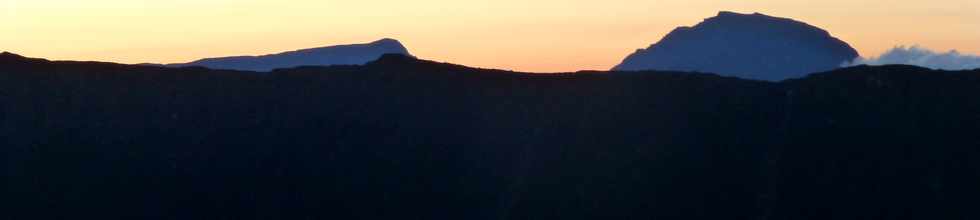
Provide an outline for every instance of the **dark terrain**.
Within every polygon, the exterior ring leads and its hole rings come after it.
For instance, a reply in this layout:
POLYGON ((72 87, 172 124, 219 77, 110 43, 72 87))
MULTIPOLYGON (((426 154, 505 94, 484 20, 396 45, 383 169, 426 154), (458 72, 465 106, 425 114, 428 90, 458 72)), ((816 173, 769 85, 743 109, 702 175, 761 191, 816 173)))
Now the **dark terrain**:
POLYGON ((261 73, 191 68, 170 68, 87 62, 53 62, 7 54, 0 55, 0 197, 3 219, 976 219, 980 218, 980 134, 980 71, 937 71, 910 66, 852 67, 776 83, 679 72, 646 72, 642 74, 612 74, 593 72, 541 75, 479 69, 389 55, 363 66, 303 67, 261 73))

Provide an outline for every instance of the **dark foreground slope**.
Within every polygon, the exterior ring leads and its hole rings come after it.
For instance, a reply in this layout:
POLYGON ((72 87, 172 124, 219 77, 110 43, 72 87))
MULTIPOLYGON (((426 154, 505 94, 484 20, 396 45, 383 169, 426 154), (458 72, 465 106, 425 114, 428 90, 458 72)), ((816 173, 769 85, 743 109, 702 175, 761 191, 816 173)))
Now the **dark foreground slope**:
POLYGON ((856 67, 777 84, 687 73, 614 74, 592 73, 537 75, 475 69, 390 55, 364 66, 314 67, 282 70, 262 75, 195 68, 174 69, 110 64, 34 60, 7 54, 0 56, 0 170, 5 217, 16 219, 68 218, 219 219, 737 219, 977 219, 974 207, 980 197, 980 141, 975 133, 980 125, 980 72, 942 72, 904 66, 856 67))

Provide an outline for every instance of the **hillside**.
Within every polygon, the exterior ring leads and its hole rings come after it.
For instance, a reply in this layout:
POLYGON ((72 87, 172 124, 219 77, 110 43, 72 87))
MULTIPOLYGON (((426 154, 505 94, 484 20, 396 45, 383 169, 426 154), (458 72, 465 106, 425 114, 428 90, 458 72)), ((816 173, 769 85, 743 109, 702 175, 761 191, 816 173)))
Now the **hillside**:
POLYGON ((14 219, 80 218, 129 219, 728 219, 977 219, 973 204, 980 202, 980 136, 973 134, 980 129, 980 71, 945 72, 908 66, 852 67, 777 83, 680 72, 645 72, 641 74, 574 73, 542 75, 480 69, 389 55, 362 66, 305 67, 279 70, 264 74, 199 68, 170 68, 87 62, 54 62, 0 54, 0 170, 5 216, 14 219))

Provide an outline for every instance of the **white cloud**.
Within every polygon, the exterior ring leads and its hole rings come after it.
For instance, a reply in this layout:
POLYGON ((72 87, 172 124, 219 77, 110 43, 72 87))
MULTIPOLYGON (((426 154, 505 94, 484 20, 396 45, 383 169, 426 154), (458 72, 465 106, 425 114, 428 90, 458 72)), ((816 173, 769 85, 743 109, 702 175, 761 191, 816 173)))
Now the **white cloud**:
POLYGON ((952 70, 970 70, 980 68, 980 56, 959 53, 955 50, 943 53, 938 52, 917 46, 905 47, 907 46, 898 46, 877 57, 867 58, 858 58, 847 66, 866 64, 867 65, 877 65, 900 64, 913 65, 935 69, 952 70))

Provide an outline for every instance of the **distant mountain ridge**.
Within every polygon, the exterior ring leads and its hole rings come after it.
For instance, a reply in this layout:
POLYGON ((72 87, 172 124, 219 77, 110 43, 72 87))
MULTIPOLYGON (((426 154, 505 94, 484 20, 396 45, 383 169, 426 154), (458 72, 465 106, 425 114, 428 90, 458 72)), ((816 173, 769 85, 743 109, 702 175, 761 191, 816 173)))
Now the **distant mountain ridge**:
POLYGON ((169 67, 177 67, 200 66, 215 69, 222 69, 266 72, 276 69, 303 66, 357 65, 361 65, 379 58, 385 54, 401 54, 411 56, 407 48, 397 40, 389 38, 385 38, 370 43, 332 46, 299 50, 274 54, 257 56, 239 56, 212 58, 203 59, 187 63, 172 64, 162 65, 169 67))
POLYGON ((641 49, 625 58, 622 63, 612 69, 617 71, 660 70, 707 72, 750 79, 777 81, 792 78, 799 78, 807 74, 835 69, 859 56, 858 52, 847 43, 830 35, 826 30, 795 20, 770 16, 758 13, 746 14, 722 11, 715 17, 709 18, 692 27, 679 27, 671 32, 658 42, 645 49, 641 49))

